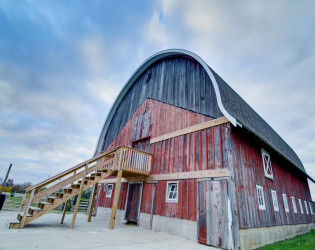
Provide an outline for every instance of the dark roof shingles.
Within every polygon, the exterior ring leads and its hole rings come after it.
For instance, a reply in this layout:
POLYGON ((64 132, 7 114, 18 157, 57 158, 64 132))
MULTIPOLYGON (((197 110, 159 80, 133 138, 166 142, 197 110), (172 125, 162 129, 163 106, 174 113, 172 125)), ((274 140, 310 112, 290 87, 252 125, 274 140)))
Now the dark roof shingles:
POLYGON ((209 67, 213 73, 215 77, 218 84, 223 105, 227 111, 243 125, 249 129, 252 132, 262 139, 283 156, 302 171, 306 174, 305 170, 302 163, 299 158, 289 145, 272 129, 270 125, 266 122, 244 101, 224 80, 209 67))

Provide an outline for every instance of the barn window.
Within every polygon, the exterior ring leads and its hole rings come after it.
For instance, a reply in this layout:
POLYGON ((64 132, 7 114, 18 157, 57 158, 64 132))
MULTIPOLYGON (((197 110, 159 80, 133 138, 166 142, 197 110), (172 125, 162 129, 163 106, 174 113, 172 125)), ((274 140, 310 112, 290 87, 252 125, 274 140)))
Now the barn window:
POLYGON ((264 170, 264 173, 266 177, 272 179, 273 181, 273 173, 272 169, 270 156, 268 152, 263 149, 261 149, 262 158, 264 170))
POLYGON ((292 204, 294 212, 295 213, 297 213, 297 208, 296 204, 295 199, 292 195, 291 198, 292 204))
POLYGON ((275 211, 279 211, 279 209, 277 197, 276 191, 272 190, 271 191, 272 199, 274 210, 275 211))
POLYGON ((304 200, 305 209, 307 214, 309 214, 308 207, 307 206, 307 202, 304 200))
POLYGON ((256 185, 257 195, 258 201, 258 205, 260 210, 264 210, 266 209, 265 207, 265 203, 263 191, 263 187, 256 185))
POLYGON ((313 212, 311 202, 309 202, 310 210, 311 215, 313 215, 313 212))
POLYGON ((106 197, 111 197, 112 194, 113 184, 108 184, 106 193, 106 197))
POLYGON ((282 194, 283 200, 285 211, 285 212, 289 212, 289 209, 288 202, 286 194, 282 194))
POLYGON ((301 214, 304 214, 302 204, 301 199, 298 199, 301 212, 301 214))
POLYGON ((177 203, 178 199, 178 182, 168 182, 167 184, 166 201, 167 202, 172 202, 177 203))

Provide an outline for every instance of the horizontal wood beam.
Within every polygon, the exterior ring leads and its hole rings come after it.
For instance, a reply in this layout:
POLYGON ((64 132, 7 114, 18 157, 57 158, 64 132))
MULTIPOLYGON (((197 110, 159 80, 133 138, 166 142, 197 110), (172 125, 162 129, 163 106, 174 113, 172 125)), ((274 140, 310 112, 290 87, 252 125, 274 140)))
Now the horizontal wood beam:
MULTIPOLYGON (((229 177, 230 173, 229 169, 215 169, 211 170, 193 171, 188 172, 184 172, 165 174, 161 174, 148 176, 144 176, 130 177, 122 178, 121 182, 141 182, 143 181, 148 182, 164 180, 168 180, 187 179, 197 179, 208 178, 229 177)), ((102 183, 114 183, 116 182, 116 178, 111 178, 109 179, 105 179, 99 182, 102 183)))
POLYGON ((157 137, 153 138, 150 140, 150 144, 151 144, 168 139, 191 133, 197 131, 207 128, 216 126, 222 124, 227 123, 230 121, 225 117, 220 117, 220 118, 209 121, 202 123, 189 127, 179 130, 157 137))

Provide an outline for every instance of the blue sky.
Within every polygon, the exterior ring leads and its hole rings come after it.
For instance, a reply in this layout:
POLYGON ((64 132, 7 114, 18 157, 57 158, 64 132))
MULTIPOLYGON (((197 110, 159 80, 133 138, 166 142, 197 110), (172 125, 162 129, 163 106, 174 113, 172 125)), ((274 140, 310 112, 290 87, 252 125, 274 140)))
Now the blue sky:
MULTIPOLYGON (((139 65, 147 58, 158 51, 171 48, 187 49, 199 55, 272 126, 297 153, 309 174, 315 179, 315 81, 315 19, 314 15, 315 5, 313 1, 192 1, 20 1, 5 1, 0 1, 0 176, 4 176, 8 165, 12 162, 13 166, 10 177, 20 183, 28 181, 36 183, 92 156, 103 124, 110 107, 123 85, 139 65)), ((315 185, 311 184, 312 196, 315 201, 315 185)))

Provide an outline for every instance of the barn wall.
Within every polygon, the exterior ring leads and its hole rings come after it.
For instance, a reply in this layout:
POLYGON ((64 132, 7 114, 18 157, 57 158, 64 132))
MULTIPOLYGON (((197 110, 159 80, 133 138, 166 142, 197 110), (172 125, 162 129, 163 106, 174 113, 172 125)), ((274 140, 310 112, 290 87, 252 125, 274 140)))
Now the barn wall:
POLYGON ((281 225, 309 223, 314 221, 313 217, 305 212, 304 199, 308 203, 311 199, 310 193, 306 177, 299 172, 288 162, 283 160, 280 156, 264 146, 261 142, 243 130, 234 128, 232 130, 233 152, 233 160, 239 216, 239 224, 242 229, 267 226, 277 226, 281 225), (267 150, 270 155, 273 172, 273 180, 265 177, 261 153, 261 148, 267 150), (266 210, 259 210, 258 206, 257 197, 256 185, 263 186, 266 210), (279 211, 274 211, 272 201, 271 190, 276 190, 279 206, 279 211), (290 213, 285 212, 282 193, 287 195, 290 213), (295 197, 298 213, 294 213, 291 200, 291 196, 295 197), (304 214, 301 214, 300 208, 298 202, 299 197, 302 201, 304 214))
POLYGON ((143 102, 147 98, 170 104, 184 109, 216 118, 221 116, 217 103, 214 89, 210 79, 201 65, 197 62, 187 57, 170 57, 154 64, 139 77, 128 92, 120 104, 109 126, 108 131, 104 139, 102 150, 106 149, 110 145, 117 135, 123 128, 143 102))
MULTIPOLYGON (((228 133, 229 123, 217 126, 151 144, 148 151, 153 155, 152 164, 152 174, 163 174, 213 169, 224 168, 228 168, 228 133)), ((106 150, 109 151, 120 145, 132 145, 132 141, 148 136, 153 138, 207 121, 213 118, 150 99, 146 99, 110 145, 106 150), (150 113, 150 117, 146 116, 150 113)), ((169 203, 165 201, 167 181, 160 181, 155 184, 144 183, 143 188, 140 212, 151 214, 152 194, 153 185, 155 188, 154 215, 158 215, 196 221, 196 180, 190 180, 178 180, 179 186, 179 192, 178 203, 169 203)), ((112 205, 112 199, 105 198, 105 192, 103 189, 100 194, 100 206, 109 207, 112 205)), ((121 204, 126 198, 127 186, 123 186, 120 195, 118 209, 125 209, 125 202, 121 204)))

